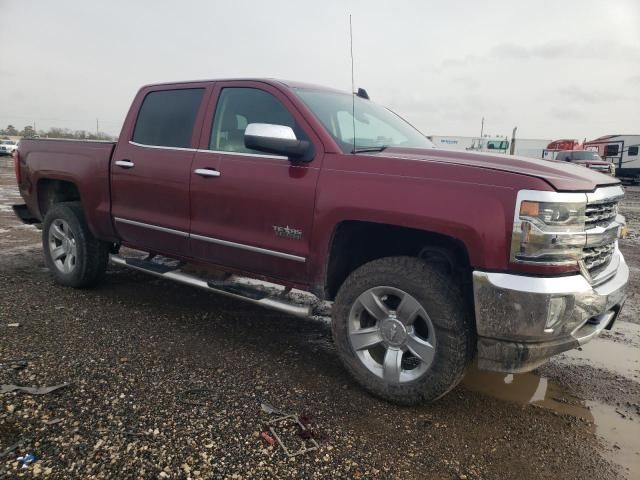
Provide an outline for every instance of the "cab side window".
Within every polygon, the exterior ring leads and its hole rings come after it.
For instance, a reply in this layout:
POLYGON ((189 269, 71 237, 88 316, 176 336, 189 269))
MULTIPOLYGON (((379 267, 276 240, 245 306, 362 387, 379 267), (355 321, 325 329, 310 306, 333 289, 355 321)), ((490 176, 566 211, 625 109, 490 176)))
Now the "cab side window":
POLYGON ((186 148, 191 147, 192 135, 196 117, 203 97, 204 89, 198 88, 196 89, 180 89, 157 91, 151 92, 146 95, 139 111, 131 141, 144 145, 186 148))
POLYGON ((296 123, 293 117, 277 98, 265 91, 253 88, 239 87, 223 88, 217 102, 211 134, 209 148, 210 150, 231 152, 263 154, 263 153, 245 147, 244 140, 244 131, 249 123, 262 123, 284 125, 292 128, 298 139, 308 139, 303 131, 296 123))

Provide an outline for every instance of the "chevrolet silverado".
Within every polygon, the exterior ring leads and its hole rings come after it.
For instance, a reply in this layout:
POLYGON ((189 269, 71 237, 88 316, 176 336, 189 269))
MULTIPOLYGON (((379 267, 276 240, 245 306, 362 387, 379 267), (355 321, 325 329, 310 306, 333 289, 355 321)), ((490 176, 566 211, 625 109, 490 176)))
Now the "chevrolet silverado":
POLYGON ((103 278, 109 262, 304 317, 314 313, 311 306, 294 302, 291 288, 306 291, 331 307, 332 331, 337 351, 346 368, 364 388, 383 399, 404 404, 435 401, 459 383, 468 364, 475 360, 481 369, 516 373, 533 369, 555 354, 577 347, 612 325, 623 306, 629 271, 617 243, 624 220, 617 211, 624 192, 617 179, 573 164, 492 154, 440 150, 401 117, 370 100, 364 90, 354 94, 306 84, 272 80, 246 79, 169 83, 144 86, 135 96, 117 142, 23 139, 15 155, 15 174, 24 203, 13 210, 26 223, 41 224, 44 258, 56 282, 76 289, 94 285, 103 278), (123 246, 144 252, 144 257, 124 253, 123 246), (245 279, 265 281, 278 287, 267 288, 245 279))

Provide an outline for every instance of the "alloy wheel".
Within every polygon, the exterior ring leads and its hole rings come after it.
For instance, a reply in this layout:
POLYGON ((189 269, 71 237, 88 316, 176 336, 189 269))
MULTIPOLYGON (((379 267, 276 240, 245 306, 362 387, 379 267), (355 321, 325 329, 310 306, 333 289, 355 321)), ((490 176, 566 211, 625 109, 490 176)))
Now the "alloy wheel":
POLYGON ((426 373, 432 364, 435 355, 436 343, 435 331, 430 318, 422 306, 412 295, 398 288, 386 286, 370 288, 359 296, 352 307, 349 315, 348 330, 350 344, 363 365, 372 373, 390 383, 399 384, 414 381, 426 373))

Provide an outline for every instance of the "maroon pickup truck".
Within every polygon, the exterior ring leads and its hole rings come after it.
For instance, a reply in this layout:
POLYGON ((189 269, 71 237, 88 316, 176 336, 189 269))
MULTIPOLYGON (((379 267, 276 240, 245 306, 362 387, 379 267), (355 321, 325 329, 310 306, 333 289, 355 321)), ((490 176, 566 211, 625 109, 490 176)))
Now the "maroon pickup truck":
POLYGON ((372 101, 362 91, 354 95, 311 85, 271 80, 216 80, 144 86, 136 95, 117 143, 23 139, 15 156, 17 181, 26 205, 15 205, 15 213, 26 223, 42 223, 45 260, 57 283, 78 288, 95 284, 103 277, 109 258, 114 263, 300 316, 312 315, 311 306, 294 302, 293 288, 313 294, 331 308, 333 337, 343 364, 363 387, 382 398, 404 404, 432 401, 444 395, 460 381, 468 364, 476 358, 480 368, 511 373, 531 370, 553 355, 579 346, 613 324, 624 302, 629 271, 616 243, 624 220, 617 212, 624 191, 615 178, 564 162, 544 161, 507 156, 435 149, 428 139, 400 117, 372 101), (121 245, 145 252, 147 256, 120 254, 121 245))

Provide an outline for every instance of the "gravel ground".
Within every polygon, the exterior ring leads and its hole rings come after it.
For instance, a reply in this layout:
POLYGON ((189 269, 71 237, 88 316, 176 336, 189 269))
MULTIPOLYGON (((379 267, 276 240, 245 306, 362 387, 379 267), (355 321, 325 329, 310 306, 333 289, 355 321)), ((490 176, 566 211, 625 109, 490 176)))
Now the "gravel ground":
MULTIPOLYGON (((552 395, 571 395, 574 403, 588 413, 597 405, 621 409, 627 427, 639 432, 640 413, 633 405, 639 399, 638 374, 615 384, 616 373, 585 363, 573 364, 559 358, 537 373, 492 385, 482 373, 469 374, 469 380, 434 405, 411 408, 393 406, 368 396, 352 381, 341 366, 332 345, 328 325, 321 321, 301 320, 127 270, 110 268, 106 282, 96 289, 77 291, 54 285, 41 258, 38 231, 13 219, 8 205, 17 201, 10 162, 0 159, 0 384, 43 385, 70 384, 42 397, 18 392, 0 394, 0 478, 229 478, 431 478, 435 479, 572 478, 608 479, 634 475, 640 446, 631 444, 630 460, 617 458, 613 441, 601 432, 595 415, 570 413, 536 399, 544 379, 543 400, 552 395), (259 436, 270 416, 259 407, 265 401, 287 412, 310 416, 320 449, 289 459, 280 449, 269 446, 259 436), (531 378, 535 392, 504 400, 502 392, 531 378), (16 458, 32 451, 38 459, 29 468, 21 469, 16 458), (26 368, 12 368, 18 360, 27 360, 26 368)), ((638 295, 637 272, 639 263, 636 230, 623 247, 637 275, 624 319, 637 322, 638 295)), ((634 340, 612 334, 596 342, 626 342, 640 352, 634 340)), ((640 190, 635 190, 635 208, 640 202, 640 190)), ((300 439, 287 437, 294 444, 300 439)))

